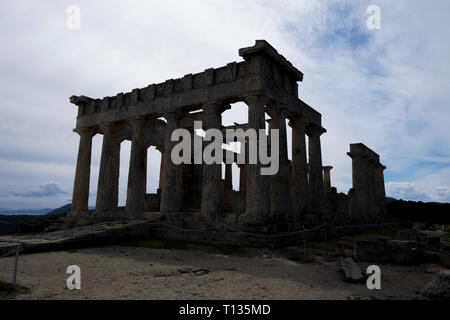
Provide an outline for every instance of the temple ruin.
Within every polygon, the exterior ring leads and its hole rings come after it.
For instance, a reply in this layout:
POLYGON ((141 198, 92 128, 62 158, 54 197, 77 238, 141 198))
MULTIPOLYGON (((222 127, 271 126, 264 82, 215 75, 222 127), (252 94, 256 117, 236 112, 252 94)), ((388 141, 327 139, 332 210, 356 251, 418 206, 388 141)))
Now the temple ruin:
POLYGON ((71 212, 67 218, 80 224, 111 219, 143 220, 149 212, 159 213, 160 220, 184 226, 227 226, 253 232, 268 233, 299 230, 305 226, 315 227, 322 224, 335 225, 375 223, 386 219, 383 167, 377 154, 362 144, 351 144, 348 154, 352 158, 353 186, 347 194, 337 192, 331 181, 331 166, 322 166, 321 137, 326 131, 321 122, 321 114, 301 100, 298 95, 298 82, 303 81, 303 74, 264 40, 257 40, 254 46, 240 49, 239 54, 245 61, 229 63, 223 67, 185 76, 116 95, 97 99, 84 96, 72 96, 69 101, 79 107, 75 132, 80 136, 71 212), (268 128, 279 130, 279 169, 277 175, 265 176, 258 174, 262 164, 239 164, 239 190, 232 190, 232 164, 225 164, 225 179, 222 179, 222 165, 188 164, 175 165, 171 160, 170 154, 175 142, 171 141, 171 132, 180 127, 194 132, 193 122, 201 119, 204 129, 217 128, 223 131, 232 128, 266 129, 266 112, 270 117, 268 128), (88 207, 92 139, 95 134, 103 135, 102 150, 95 211, 89 212, 88 207), (125 140, 131 140, 131 151, 125 212, 118 212, 118 192, 120 143, 125 140), (146 194, 147 166, 147 149, 153 145, 162 153, 159 187, 157 194, 146 194), (244 102, 248 107, 248 123, 222 126, 222 113, 235 102, 244 102), (292 129, 292 159, 288 160, 287 123, 292 129))

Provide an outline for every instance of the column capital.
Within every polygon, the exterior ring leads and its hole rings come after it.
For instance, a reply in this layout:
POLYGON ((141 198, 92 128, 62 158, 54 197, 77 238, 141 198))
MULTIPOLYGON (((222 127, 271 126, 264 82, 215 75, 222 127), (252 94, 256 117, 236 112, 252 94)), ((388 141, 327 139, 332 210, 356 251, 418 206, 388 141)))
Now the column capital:
POLYGON ((334 168, 331 166, 324 166, 321 168, 325 171, 330 171, 334 168))
POLYGON ((204 103, 203 104, 202 108, 204 113, 221 113, 225 111, 226 110, 231 109, 231 107, 229 103, 222 101, 208 101, 204 103))
POLYGON ((288 113, 287 109, 280 104, 269 104, 271 105, 267 106, 265 111, 266 111, 269 116, 273 119, 287 118, 288 113))
POLYGON ((81 128, 77 128, 73 129, 73 132, 75 132, 81 136, 93 137, 97 132, 97 128, 93 127, 85 127, 81 128))
POLYGON ((113 134, 117 132, 120 128, 120 124, 117 122, 104 122, 99 124, 99 127, 103 134, 108 133, 113 134))
POLYGON ((289 119, 288 125, 292 128, 303 128, 306 130, 308 123, 307 119, 303 116, 299 115, 294 115, 293 117, 289 119))
POLYGON ((177 110, 175 111, 171 111, 166 113, 165 112, 163 116, 167 121, 168 122, 174 122, 178 123, 179 122, 183 119, 185 115, 184 112, 180 111, 181 110, 177 110))
POLYGON ((148 120, 144 118, 136 117, 138 118, 133 118, 127 119, 127 122, 132 125, 135 126, 139 126, 144 125, 146 124, 148 120))
POLYGON ((272 101, 267 97, 263 95, 248 95, 243 98, 243 99, 246 104, 250 107, 250 106, 263 107, 272 101))
POLYGON ((351 158, 354 159, 355 159, 362 157, 358 154, 357 154, 350 152, 345 153, 351 158))
POLYGON ((367 154, 355 152, 347 152, 347 155, 353 159, 357 159, 371 166, 376 167, 382 166, 382 164, 375 158, 367 154))
POLYGON ((322 134, 327 132, 328 131, 324 128, 323 127, 309 124, 306 129, 306 134, 311 137, 320 137, 322 134))

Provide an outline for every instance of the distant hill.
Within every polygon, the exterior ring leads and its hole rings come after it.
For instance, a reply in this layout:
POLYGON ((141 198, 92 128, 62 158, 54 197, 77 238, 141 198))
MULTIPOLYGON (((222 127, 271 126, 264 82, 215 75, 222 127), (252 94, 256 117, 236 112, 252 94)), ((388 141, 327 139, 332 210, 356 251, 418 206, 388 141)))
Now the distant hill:
POLYGON ((395 200, 387 203, 387 209, 388 215, 400 221, 411 222, 418 221, 433 224, 450 224, 450 203, 444 203, 428 202, 430 203, 411 201, 395 200))
POLYGON ((37 224, 42 224, 41 222, 51 219, 53 219, 64 216, 65 213, 71 208, 71 204, 67 204, 57 209, 34 209, 26 211, 28 210, 10 210, 6 213, 2 212, 0 214, 0 235, 2 235, 10 233, 15 232, 16 228, 19 223, 24 225, 37 224), (20 213, 22 214, 14 214, 14 212, 20 213))
POLYGON ((394 201, 397 201, 397 199, 390 197, 386 197, 386 203, 388 204, 394 201))
POLYGON ((47 214, 47 215, 52 216, 61 216, 69 210, 71 209, 72 205, 73 204, 69 203, 59 208, 55 209, 48 213, 47 214))
POLYGON ((52 211, 53 209, 48 208, 40 209, 16 209, 0 208, 0 215, 41 215, 46 214, 52 211))

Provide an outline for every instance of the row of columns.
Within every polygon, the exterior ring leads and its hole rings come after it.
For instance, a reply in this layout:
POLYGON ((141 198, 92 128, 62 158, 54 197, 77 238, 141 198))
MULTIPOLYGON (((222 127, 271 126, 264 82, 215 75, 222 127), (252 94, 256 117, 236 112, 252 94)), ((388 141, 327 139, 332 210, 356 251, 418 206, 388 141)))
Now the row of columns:
MULTIPOLYGON (((95 215, 103 217, 109 217, 116 214, 118 205, 118 194, 120 166, 120 145, 122 140, 118 134, 120 126, 114 124, 100 125, 103 136, 98 182, 95 215)), ((145 140, 145 135, 146 121, 143 119, 130 119, 129 123, 132 130, 132 137, 128 179, 126 206, 127 213, 130 218, 139 218, 139 214, 144 210, 147 169, 147 146, 145 140)), ((72 201, 72 216, 78 216, 85 215, 88 211, 89 188, 92 142, 92 138, 97 133, 97 129, 88 128, 74 130, 80 135, 80 139, 72 201)), ((165 180, 162 176, 159 183, 165 180)), ((164 150, 159 149, 164 156, 164 150)), ((160 168, 164 168, 163 161, 160 168)))
POLYGON ((287 149, 286 122, 287 116, 286 110, 279 106, 275 105, 264 108, 269 101, 264 97, 253 96, 246 99, 249 115, 248 127, 257 130, 265 128, 264 120, 266 111, 272 117, 269 121, 269 129, 279 129, 279 169, 278 174, 269 177, 260 175, 261 164, 246 165, 246 171, 241 170, 240 184, 245 180, 246 200, 246 210, 245 215, 240 217, 242 222, 253 221, 257 222, 269 215, 277 215, 285 217, 291 213, 298 216, 306 213, 323 214, 325 207, 325 198, 321 151, 320 137, 326 130, 319 126, 312 126, 304 117, 291 117, 289 124, 292 128, 292 161, 289 165, 287 149), (308 135, 308 154, 310 166, 308 169, 307 160, 306 135, 308 135))
MULTIPOLYGON (((240 221, 260 222, 265 220, 270 215, 282 215, 324 212, 324 189, 320 137, 325 129, 313 126, 301 117, 291 117, 289 124, 292 128, 292 165, 289 164, 287 151, 286 120, 288 116, 285 109, 277 105, 268 105, 271 101, 263 96, 249 96, 244 99, 248 107, 248 128, 258 131, 265 128, 265 111, 271 116, 270 129, 279 129, 279 173, 273 176, 261 176, 261 163, 240 165, 240 190, 246 190, 246 210, 240 221), (310 167, 308 171, 305 135, 308 135, 310 167)), ((120 141, 116 136, 117 126, 105 125, 101 127, 104 136, 103 140, 96 208, 96 213, 113 213, 117 209, 120 154, 120 141)), ((170 219, 176 213, 180 211, 182 189, 182 166, 174 164, 171 160, 171 151, 176 143, 170 140, 172 131, 179 128, 183 116, 182 112, 171 112, 164 115, 167 121, 165 143, 161 166, 162 173, 160 181, 161 196, 160 211, 170 219)), ((128 121, 132 128, 132 138, 126 208, 130 217, 137 218, 144 208, 146 178, 147 156, 145 141, 145 132, 146 122, 142 119, 133 119, 128 121)), ((93 130, 77 130, 80 136, 80 141, 73 195, 72 212, 88 212, 89 178, 93 130)), ((200 217, 207 220, 215 220, 220 209, 221 193, 221 164, 203 165, 202 194, 200 217)), ((204 129, 221 128, 221 114, 224 109, 220 103, 204 105, 204 129)), ((231 165, 226 165, 226 175, 231 176, 231 165)), ((252 143, 260 144, 258 134, 252 143)), ((231 183, 230 176, 227 182, 231 183)))

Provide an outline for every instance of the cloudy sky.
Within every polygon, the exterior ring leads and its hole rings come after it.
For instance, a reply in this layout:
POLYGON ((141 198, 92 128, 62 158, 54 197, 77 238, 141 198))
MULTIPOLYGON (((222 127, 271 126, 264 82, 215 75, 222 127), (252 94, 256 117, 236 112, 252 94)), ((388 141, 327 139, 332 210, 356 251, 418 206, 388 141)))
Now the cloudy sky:
MULTIPOLYGON (((350 143, 363 142, 381 155, 381 160, 388 168, 385 172, 387 195, 398 198, 427 201, 450 201, 450 51, 449 0, 424 1, 420 0, 321 1, 311 0, 269 1, 88 1, 51 1, 1 0, 0 5, 0 35, 3 43, 0 52, 0 208, 28 208, 57 207, 70 202, 79 137, 71 131, 75 127, 76 107, 70 104, 68 99, 72 94, 102 97, 125 91, 241 60, 237 53, 239 48, 253 45, 256 39, 265 39, 306 75, 299 85, 299 96, 322 114, 324 127, 329 131, 322 137, 323 163, 334 166, 331 183, 342 192, 347 192, 351 185, 351 160, 346 154, 350 143), (381 30, 368 30, 366 22, 370 15, 366 11, 371 4, 381 8, 381 30), (68 5, 77 5, 81 10, 81 28, 73 31, 67 27, 68 5)), ((101 136, 94 137, 90 204, 95 202, 101 144, 101 136)), ((123 142, 121 158, 120 203, 125 202, 130 142, 123 142)), ((148 191, 156 189, 159 167, 159 151, 149 150, 148 191)), ((233 109, 234 121, 241 122, 247 117, 238 106, 233 109)), ((227 122, 231 119, 229 114, 223 116, 227 122)))

